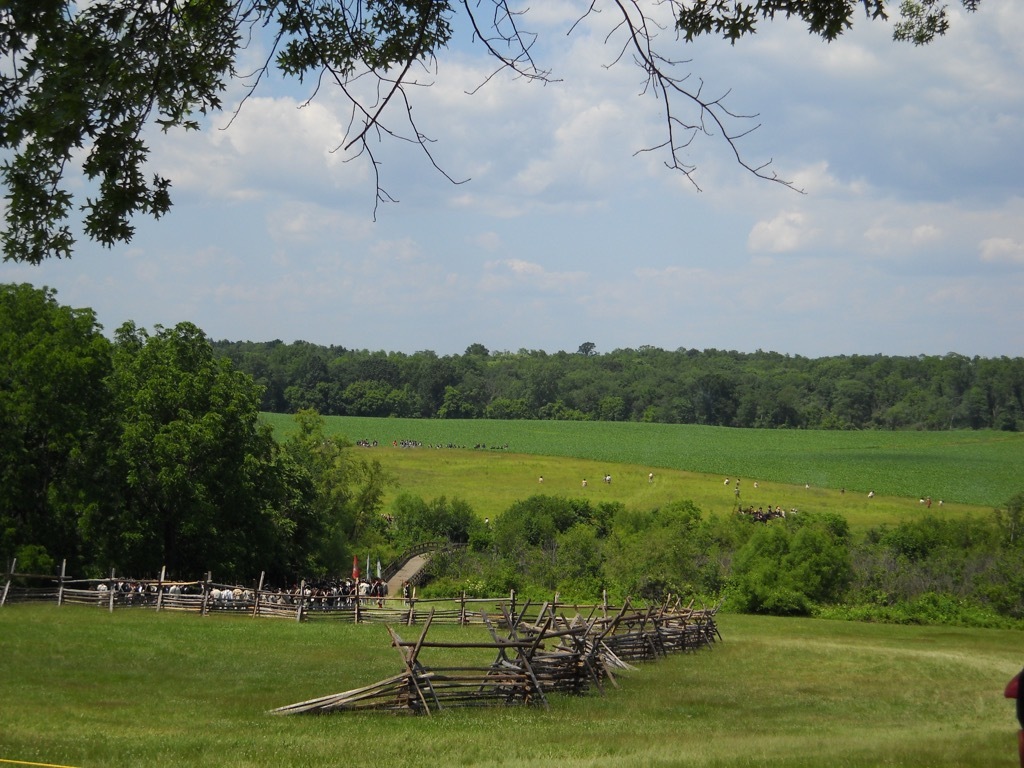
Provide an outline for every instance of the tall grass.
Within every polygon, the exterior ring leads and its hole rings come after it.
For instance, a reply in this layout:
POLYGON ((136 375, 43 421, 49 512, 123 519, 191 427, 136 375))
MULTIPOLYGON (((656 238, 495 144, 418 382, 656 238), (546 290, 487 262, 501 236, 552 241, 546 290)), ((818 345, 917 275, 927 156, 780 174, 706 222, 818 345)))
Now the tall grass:
MULTIPOLYGON (((1016 727, 1011 704, 1001 697, 1002 687, 1021 664, 1019 632, 895 626, 727 615, 719 617, 724 640, 712 650, 664 659, 620 676, 618 688, 580 698, 552 696, 550 709, 496 709, 451 711, 421 718, 378 714, 276 717, 265 713, 274 707, 370 683, 401 671, 402 664, 383 627, 128 611, 110 613, 86 607, 22 605, 0 608, 0 755, 2 759, 85 767, 192 766, 206 768, 377 765, 399 768, 428 765, 495 766, 773 766, 777 768, 831 766, 989 766, 1015 764, 1016 727)), ((475 637, 478 629, 439 626, 431 630, 431 639, 475 637)), ((432 648, 424 663, 443 663, 432 648)), ((420 630, 406 627, 398 632, 413 638, 420 630)))
MULTIPOLYGON (((346 417, 326 417, 327 430, 355 440, 370 439, 386 444, 406 439, 433 445, 485 446, 507 446, 508 453, 578 458, 596 462, 733 477, 737 475, 781 484, 838 490, 916 499, 921 496, 972 505, 997 506, 1022 489, 1019 468, 1024 465, 1024 434, 988 431, 911 432, 848 432, 797 430, 757 430, 679 425, 603 422, 382 419, 346 417)), ((294 427, 290 416, 264 413, 264 417, 282 437, 294 427)))

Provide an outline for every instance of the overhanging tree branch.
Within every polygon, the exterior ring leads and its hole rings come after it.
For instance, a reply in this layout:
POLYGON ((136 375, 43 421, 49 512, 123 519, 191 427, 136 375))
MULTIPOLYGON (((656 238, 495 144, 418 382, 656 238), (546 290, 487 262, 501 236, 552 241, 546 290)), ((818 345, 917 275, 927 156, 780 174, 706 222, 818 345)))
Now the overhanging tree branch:
MULTIPOLYGON (((438 55, 451 42, 451 18, 461 11, 475 40, 496 66, 474 91, 505 71, 534 82, 557 82, 534 58, 536 36, 521 27, 530 9, 516 10, 508 0, 90 0, 8 0, 0 5, 0 179, 5 191, 4 260, 32 262, 71 256, 75 242, 69 225, 74 201, 65 177, 77 166, 97 188, 80 206, 86 236, 108 247, 132 239, 137 212, 159 218, 170 209, 169 179, 143 174, 151 150, 143 138, 146 125, 198 130, 197 116, 221 110, 221 95, 231 81, 249 82, 239 108, 255 93, 271 66, 299 80, 316 76, 313 98, 327 78, 350 104, 349 124, 337 151, 358 147, 374 169, 377 204, 396 200, 381 187, 380 165, 369 138, 390 139, 418 144, 433 167, 451 183, 459 183, 436 163, 429 146, 432 142, 413 118, 409 87, 430 87, 416 79, 416 64, 437 74, 438 55), (261 66, 247 76, 236 72, 236 60, 256 35, 266 32, 270 53, 261 66), (362 79, 377 79, 368 97, 355 87, 362 79), (403 116, 408 130, 391 128, 392 114, 403 116)), ((666 167, 682 172, 696 187, 695 166, 682 157, 698 136, 721 137, 739 165, 757 177, 793 188, 766 163, 749 162, 741 152, 740 141, 758 127, 757 115, 735 112, 724 103, 730 91, 714 97, 705 94, 705 82, 683 69, 690 64, 666 52, 701 35, 718 35, 732 43, 757 31, 758 23, 796 17, 821 39, 834 40, 852 25, 861 8, 866 19, 885 19, 892 0, 603 0, 591 0, 568 33, 608 8, 615 12, 607 42, 623 37, 612 67, 628 56, 645 75, 643 90, 661 101, 665 140, 637 152, 666 151, 666 167)), ((893 37, 920 45, 946 32, 950 20, 943 0, 903 0, 893 37)), ((960 0, 966 11, 976 11, 981 0, 960 0)))

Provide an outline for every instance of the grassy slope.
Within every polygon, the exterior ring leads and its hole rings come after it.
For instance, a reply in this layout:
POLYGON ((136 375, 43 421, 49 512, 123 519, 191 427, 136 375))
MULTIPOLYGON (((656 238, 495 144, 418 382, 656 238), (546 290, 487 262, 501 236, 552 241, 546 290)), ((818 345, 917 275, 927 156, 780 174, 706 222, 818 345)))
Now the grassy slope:
MULTIPOLYGON (((640 508, 652 508, 676 499, 692 499, 705 513, 731 512, 736 502, 733 489, 724 487, 723 478, 740 476, 742 504, 839 512, 857 529, 895 521, 921 512, 920 497, 930 495, 934 500, 932 511, 946 515, 984 514, 1022 489, 1018 468, 1024 464, 1024 435, 989 432, 893 433, 762 431, 648 424, 357 419, 331 417, 326 420, 327 429, 354 439, 380 440, 381 445, 363 455, 379 459, 400 481, 390 495, 405 491, 428 499, 443 496, 464 498, 483 516, 495 516, 516 500, 533 494, 584 495, 595 501, 616 501, 640 508), (425 444, 469 445, 469 449, 392 448, 393 440, 416 439, 425 444), (510 446, 507 450, 472 450, 476 443, 510 446), (607 471, 614 477, 609 487, 600 480, 607 471), (647 482, 649 471, 655 471, 654 485, 647 482), (866 498, 869 488, 877 491, 874 500, 866 498)), ((288 416, 266 414, 279 435, 286 435, 293 422, 288 416)))
MULTIPOLYGON (((1002 685, 1020 667, 1019 632, 888 626, 728 615, 720 618, 724 642, 710 651, 669 658, 624 675, 605 697, 553 698, 550 709, 464 710, 423 718, 373 714, 278 718, 264 714, 268 709, 323 694, 347 690, 398 673, 402 664, 381 626, 275 621, 131 611, 111 613, 84 607, 14 606, 0 609, 0 759, 110 768, 165 765, 197 767, 383 765, 393 768, 428 765, 503 766, 713 766, 990 766, 1015 764, 1015 723, 1011 703, 1001 698, 1002 685)), ((439 627, 430 637, 464 639, 479 630, 439 627)), ((441 660, 423 653, 427 665, 441 660)))
MULTIPOLYGON (((648 466, 492 452, 379 448, 365 454, 381 461, 400 481, 390 495, 406 492, 429 499, 441 496, 465 498, 481 516, 495 517, 514 501, 538 493, 589 498, 592 502, 615 501, 632 508, 651 509, 679 499, 690 499, 707 514, 731 513, 736 503, 733 486, 725 487, 722 476, 656 469, 654 483, 648 482, 648 466), (607 471, 612 474, 612 485, 606 485, 601 479, 607 471), (581 479, 588 478, 587 488, 582 488, 581 479), (537 482, 540 475, 544 475, 544 484, 537 482)), ((761 480, 755 490, 753 478, 742 479, 740 499, 744 506, 780 506, 791 509, 837 512, 845 516, 853 528, 860 529, 900 520, 923 511, 918 499, 877 496, 870 500, 865 494, 813 486, 809 488, 761 480)), ((943 515, 987 514, 989 509, 960 504, 943 504, 943 515)), ((940 509, 933 503, 932 512, 940 509)))
MULTIPOLYGON (((369 438, 386 443, 406 438, 432 444, 507 445, 512 453, 581 458, 597 461, 765 480, 788 484, 877 493, 908 498, 923 495, 975 505, 996 506, 1020 490, 1019 468, 1024 462, 1024 434, 987 431, 911 432, 838 432, 791 430, 749 430, 680 425, 597 422, 379 419, 327 417, 327 429, 355 439, 369 438)), ((287 415, 264 415, 280 434, 286 434, 293 422, 287 415)))

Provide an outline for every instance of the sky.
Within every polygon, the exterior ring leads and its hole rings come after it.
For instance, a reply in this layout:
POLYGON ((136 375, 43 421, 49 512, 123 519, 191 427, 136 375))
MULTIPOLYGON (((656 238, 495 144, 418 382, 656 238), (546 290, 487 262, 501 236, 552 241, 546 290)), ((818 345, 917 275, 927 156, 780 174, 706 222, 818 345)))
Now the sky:
MULTIPOLYGON (((737 143, 750 165, 764 163, 802 192, 756 178, 737 164, 723 137, 697 135, 682 157, 697 167, 692 182, 665 166, 665 153, 643 151, 665 141, 664 105, 644 89, 644 74, 619 54, 611 7, 574 25, 587 3, 546 0, 518 22, 537 36, 534 58, 558 81, 545 84, 490 74, 494 66, 463 30, 413 91, 413 112, 438 167, 407 143, 387 140, 375 147, 383 187, 399 202, 376 206, 373 173, 366 160, 337 151, 349 114, 338 93, 325 85, 310 103, 313 86, 273 77, 233 115, 241 92, 234 89, 200 132, 152 135, 151 169, 172 179, 173 209, 159 222, 137 217, 134 240, 109 250, 81 239, 73 258, 32 265, 0 262, 0 281, 54 287, 60 304, 92 308, 108 335, 128 320, 148 330, 189 320, 215 340, 310 342, 377 351, 459 354, 476 342, 493 351, 571 351, 591 341, 599 354, 625 348, 763 350, 810 357, 858 354, 1024 356, 1024 38, 1024 2, 987 0, 971 15, 952 1, 950 33, 923 48, 891 41, 891 25, 857 17, 853 30, 829 45, 795 22, 778 21, 734 46, 716 38, 685 45, 666 29, 658 42, 696 82, 758 128, 737 143)), ((679 115, 695 117, 680 100, 679 115)))

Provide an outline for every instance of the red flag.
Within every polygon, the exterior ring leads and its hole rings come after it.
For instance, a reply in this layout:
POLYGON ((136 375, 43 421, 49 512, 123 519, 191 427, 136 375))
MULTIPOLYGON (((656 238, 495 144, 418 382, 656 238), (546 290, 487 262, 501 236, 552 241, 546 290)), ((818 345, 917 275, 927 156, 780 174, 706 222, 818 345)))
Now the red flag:
POLYGON ((353 560, 352 577, 354 580, 358 582, 360 575, 358 560, 358 556, 354 556, 353 560))

